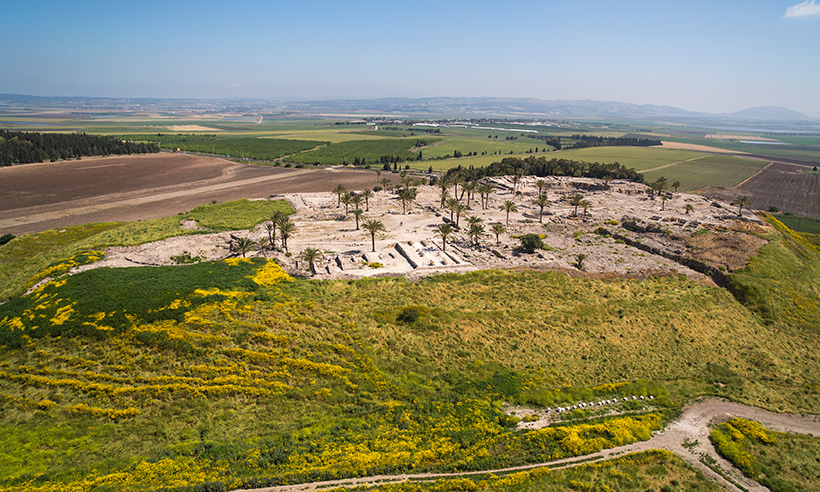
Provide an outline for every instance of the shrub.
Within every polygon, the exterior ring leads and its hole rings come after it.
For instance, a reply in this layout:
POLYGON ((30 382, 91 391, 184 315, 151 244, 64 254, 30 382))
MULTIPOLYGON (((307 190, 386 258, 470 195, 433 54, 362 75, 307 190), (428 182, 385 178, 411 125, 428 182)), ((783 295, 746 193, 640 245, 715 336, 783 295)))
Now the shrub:
POLYGON ((414 306, 409 306, 402 309, 399 313, 397 317, 397 321, 403 323, 408 324, 412 324, 417 322, 421 315, 421 312, 419 308, 414 306))
POLYGON ((0 245, 3 245, 11 241, 15 236, 12 234, 6 234, 2 236, 0 236, 0 245))
POLYGON ((520 237, 521 243, 521 247, 529 253, 533 253, 537 249, 544 249, 544 244, 542 238, 537 234, 526 234, 520 237))

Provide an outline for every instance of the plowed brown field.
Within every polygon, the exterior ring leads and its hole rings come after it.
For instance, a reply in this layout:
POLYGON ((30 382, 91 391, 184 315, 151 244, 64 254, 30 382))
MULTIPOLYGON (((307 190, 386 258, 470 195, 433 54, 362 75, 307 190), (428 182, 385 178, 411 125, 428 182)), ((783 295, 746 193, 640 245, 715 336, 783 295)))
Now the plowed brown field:
POLYGON ((92 222, 140 220, 174 215, 213 200, 224 201, 246 198, 258 198, 285 193, 330 191, 339 182, 349 189, 361 189, 376 185, 377 179, 375 172, 307 168, 301 169, 241 164, 223 159, 181 154, 151 154, 134 156, 121 156, 24 165, 0 168, 0 233, 21 234, 92 222))
POLYGON ((739 194, 744 194, 748 196, 752 208, 766 210, 772 206, 776 207, 782 212, 790 212, 795 215, 816 218, 820 218, 820 174, 807 173, 812 168, 781 163, 773 163, 738 187, 739 194))

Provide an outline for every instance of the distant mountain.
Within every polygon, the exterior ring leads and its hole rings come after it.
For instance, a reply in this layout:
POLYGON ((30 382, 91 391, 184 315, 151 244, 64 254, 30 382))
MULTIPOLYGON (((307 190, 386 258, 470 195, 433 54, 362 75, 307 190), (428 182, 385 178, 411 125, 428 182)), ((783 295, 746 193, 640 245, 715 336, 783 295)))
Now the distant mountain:
POLYGON ((12 94, 0 94, 0 107, 33 108, 60 107, 87 110, 185 110, 243 112, 253 113, 312 112, 400 115, 423 118, 460 117, 476 118, 489 117, 571 119, 596 118, 667 118, 706 121, 753 121, 804 122, 812 119, 804 114, 781 107, 759 107, 722 115, 690 111, 670 106, 647 105, 597 100, 545 100, 534 98, 454 97, 353 99, 305 100, 225 99, 116 98, 35 96, 12 94))
POLYGON ((782 107, 776 106, 762 106, 735 112, 728 116, 738 119, 777 121, 791 121, 810 120, 812 118, 802 113, 782 107))

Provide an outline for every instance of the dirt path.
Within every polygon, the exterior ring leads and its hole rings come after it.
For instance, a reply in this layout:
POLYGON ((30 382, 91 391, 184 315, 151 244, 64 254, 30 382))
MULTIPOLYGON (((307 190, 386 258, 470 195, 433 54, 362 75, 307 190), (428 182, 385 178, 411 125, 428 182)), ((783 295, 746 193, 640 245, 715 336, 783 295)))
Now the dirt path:
POLYGON ((402 482, 410 480, 425 481, 439 479, 511 472, 543 467, 554 469, 568 468, 593 461, 605 460, 620 455, 658 449, 665 449, 676 453, 706 476, 731 491, 767 491, 766 487, 746 477, 730 463, 719 456, 709 440, 709 422, 723 422, 735 416, 757 421, 774 431, 800 433, 820 436, 820 417, 778 414, 754 407, 738 404, 714 398, 688 404, 681 416, 650 440, 605 450, 596 453, 543 463, 498 469, 456 473, 429 473, 373 476, 253 489, 236 489, 248 492, 284 492, 313 491, 327 488, 369 486, 392 482, 402 482), (730 480, 703 464, 700 459, 701 455, 710 456, 730 480))

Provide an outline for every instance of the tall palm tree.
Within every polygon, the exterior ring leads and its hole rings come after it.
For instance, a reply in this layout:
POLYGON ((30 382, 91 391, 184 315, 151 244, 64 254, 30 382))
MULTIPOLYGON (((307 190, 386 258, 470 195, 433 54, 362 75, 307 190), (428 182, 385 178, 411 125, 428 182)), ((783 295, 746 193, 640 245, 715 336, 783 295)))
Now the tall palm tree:
POLYGON ((481 224, 483 221, 483 219, 474 215, 470 215, 472 216, 467 217, 467 223, 471 226, 475 224, 481 224))
POLYGON ((516 175, 515 173, 512 178, 513 186, 513 191, 515 192, 517 189, 517 187, 521 180, 521 175, 520 177, 516 171, 516 175))
POLYGON ((450 179, 450 185, 451 183, 454 187, 454 188, 453 196, 457 199, 459 198, 458 191, 458 185, 464 182, 464 178, 460 175, 458 174, 454 174, 450 179))
POLYGON ((382 172, 382 169, 378 168, 376 170, 376 176, 377 178, 376 183, 379 184, 382 172))
POLYGON ((345 215, 347 215, 349 206, 351 203, 352 198, 352 194, 347 192, 342 195, 341 199, 341 203, 345 205, 345 215))
POLYGON ((662 203, 662 211, 665 210, 665 203, 668 199, 668 198, 666 194, 661 194, 660 197, 660 199, 662 203))
POLYGON ((361 207, 359 206, 363 203, 364 199, 362 196, 356 193, 351 193, 350 203, 357 209, 361 207))
POLYGON ((583 200, 580 204, 580 205, 583 209, 583 215, 586 216, 587 214, 587 210, 590 208, 592 208, 592 206, 590 202, 586 200, 583 200))
POLYGON ((584 198, 581 194, 577 193, 573 194, 575 195, 570 196, 569 201, 569 203, 575 207, 574 214, 572 215, 577 216, 577 212, 578 208, 582 203, 584 200, 584 198))
POLYGON ((279 225, 282 242, 282 246, 286 253, 288 252, 287 241, 291 236, 295 234, 296 226, 293 222, 286 218, 279 225))
POLYGON ((538 189, 538 194, 541 195, 543 194, 543 189, 547 186, 547 182, 546 181, 542 179, 538 179, 537 181, 536 179, 535 185, 538 189))
POLYGON ((451 198, 450 197, 448 189, 444 188, 440 188, 440 208, 444 208, 446 201, 451 198))
POLYGON ((443 244, 443 251, 446 251, 446 243, 447 237, 454 233, 455 229, 451 224, 444 223, 437 226, 436 229, 436 234, 442 238, 443 244))
POLYGON ((659 193, 662 193, 664 189, 667 185, 667 180, 665 177, 661 176, 655 182, 656 186, 657 184, 657 189, 659 193))
POLYGON ((270 218, 270 223, 266 224, 266 228, 269 234, 269 239, 272 247, 275 245, 276 233, 276 229, 283 219, 288 215, 280 211, 274 211, 270 218))
POLYGON ((511 212, 519 212, 514 202, 510 200, 506 200, 499 209, 506 212, 506 226, 509 227, 509 216, 511 212))
POLYGON ((675 193, 677 193, 678 189, 681 185, 680 181, 676 181, 671 184, 672 188, 674 188, 675 193))
POLYGON ((450 178, 446 175, 440 179, 436 184, 440 188, 441 192, 440 194, 441 200, 440 208, 445 208, 445 201, 449 196, 448 189, 450 185, 450 178))
POLYGON ((542 217, 544 208, 550 205, 550 203, 545 194, 539 194, 536 200, 535 199, 535 204, 540 207, 539 218, 539 222, 542 222, 542 217))
POLYGON ((496 235, 497 245, 497 247, 500 243, 500 241, 499 236, 506 231, 506 229, 504 225, 500 223, 494 223, 491 227, 492 232, 496 235))
POLYGON ((748 209, 749 204, 749 200, 747 196, 739 196, 735 198, 735 200, 731 203, 734 205, 739 205, 738 214, 740 216, 742 212, 742 209, 745 205, 748 209))
POLYGON ((247 237, 239 237, 234 241, 233 246, 234 250, 241 253, 243 257, 246 257, 246 253, 252 250, 256 244, 254 241, 247 237))
POLYGON ((449 198, 446 203, 446 208, 450 211, 451 215, 450 220, 454 222, 454 215, 455 207, 460 204, 456 198, 449 198))
POLYGON ((479 238, 483 235, 485 231, 484 226, 479 223, 474 223, 470 225, 468 235, 472 238, 475 245, 478 246, 479 238))
POLYGON ((341 184, 337 184, 332 190, 332 193, 336 195, 337 197, 337 206, 338 208, 341 204, 341 198, 347 191, 346 187, 341 184))
POLYGON ((389 191, 392 185, 392 180, 389 179, 389 178, 385 178, 381 180, 381 182, 385 191, 389 191))
POLYGON ((355 218, 356 224, 356 230, 359 230, 359 221, 365 212, 358 208, 357 208, 353 210, 353 214, 355 218))
POLYGON ((479 192, 482 196, 482 201, 483 209, 489 209, 489 202, 490 194, 494 191, 494 187, 488 183, 480 185, 479 192))
POLYGON ((363 228, 370 233, 372 242, 372 251, 375 252, 375 235, 379 232, 386 232, 386 228, 382 222, 374 219, 366 220, 362 225, 363 228))
POLYGON ((467 181, 462 186, 462 190, 466 192, 467 198, 467 202, 466 206, 469 207, 470 205, 471 198, 477 187, 476 183, 471 181, 467 181))
POLYGON ((370 189, 365 189, 360 194, 365 200, 366 207, 366 211, 369 211, 369 199, 373 197, 374 195, 373 191, 370 189))
POLYGON ((454 205, 453 211, 455 215, 456 222, 456 226, 458 229, 459 225, 459 222, 460 216, 466 212, 466 208, 463 204, 459 203, 456 203, 455 207, 454 205))
POLYGON ((406 214, 406 210, 409 205, 414 201, 417 195, 417 191, 416 188, 403 188, 398 192, 398 197, 402 204, 403 210, 403 214, 406 214))
POLYGON ((316 275, 316 269, 315 264, 316 260, 321 257, 321 252, 317 249, 311 247, 307 247, 301 252, 300 256, 304 261, 308 262, 312 277, 316 275))
POLYGON ((265 228, 268 234, 268 245, 274 245, 275 237, 276 224, 273 220, 265 223, 265 228))

